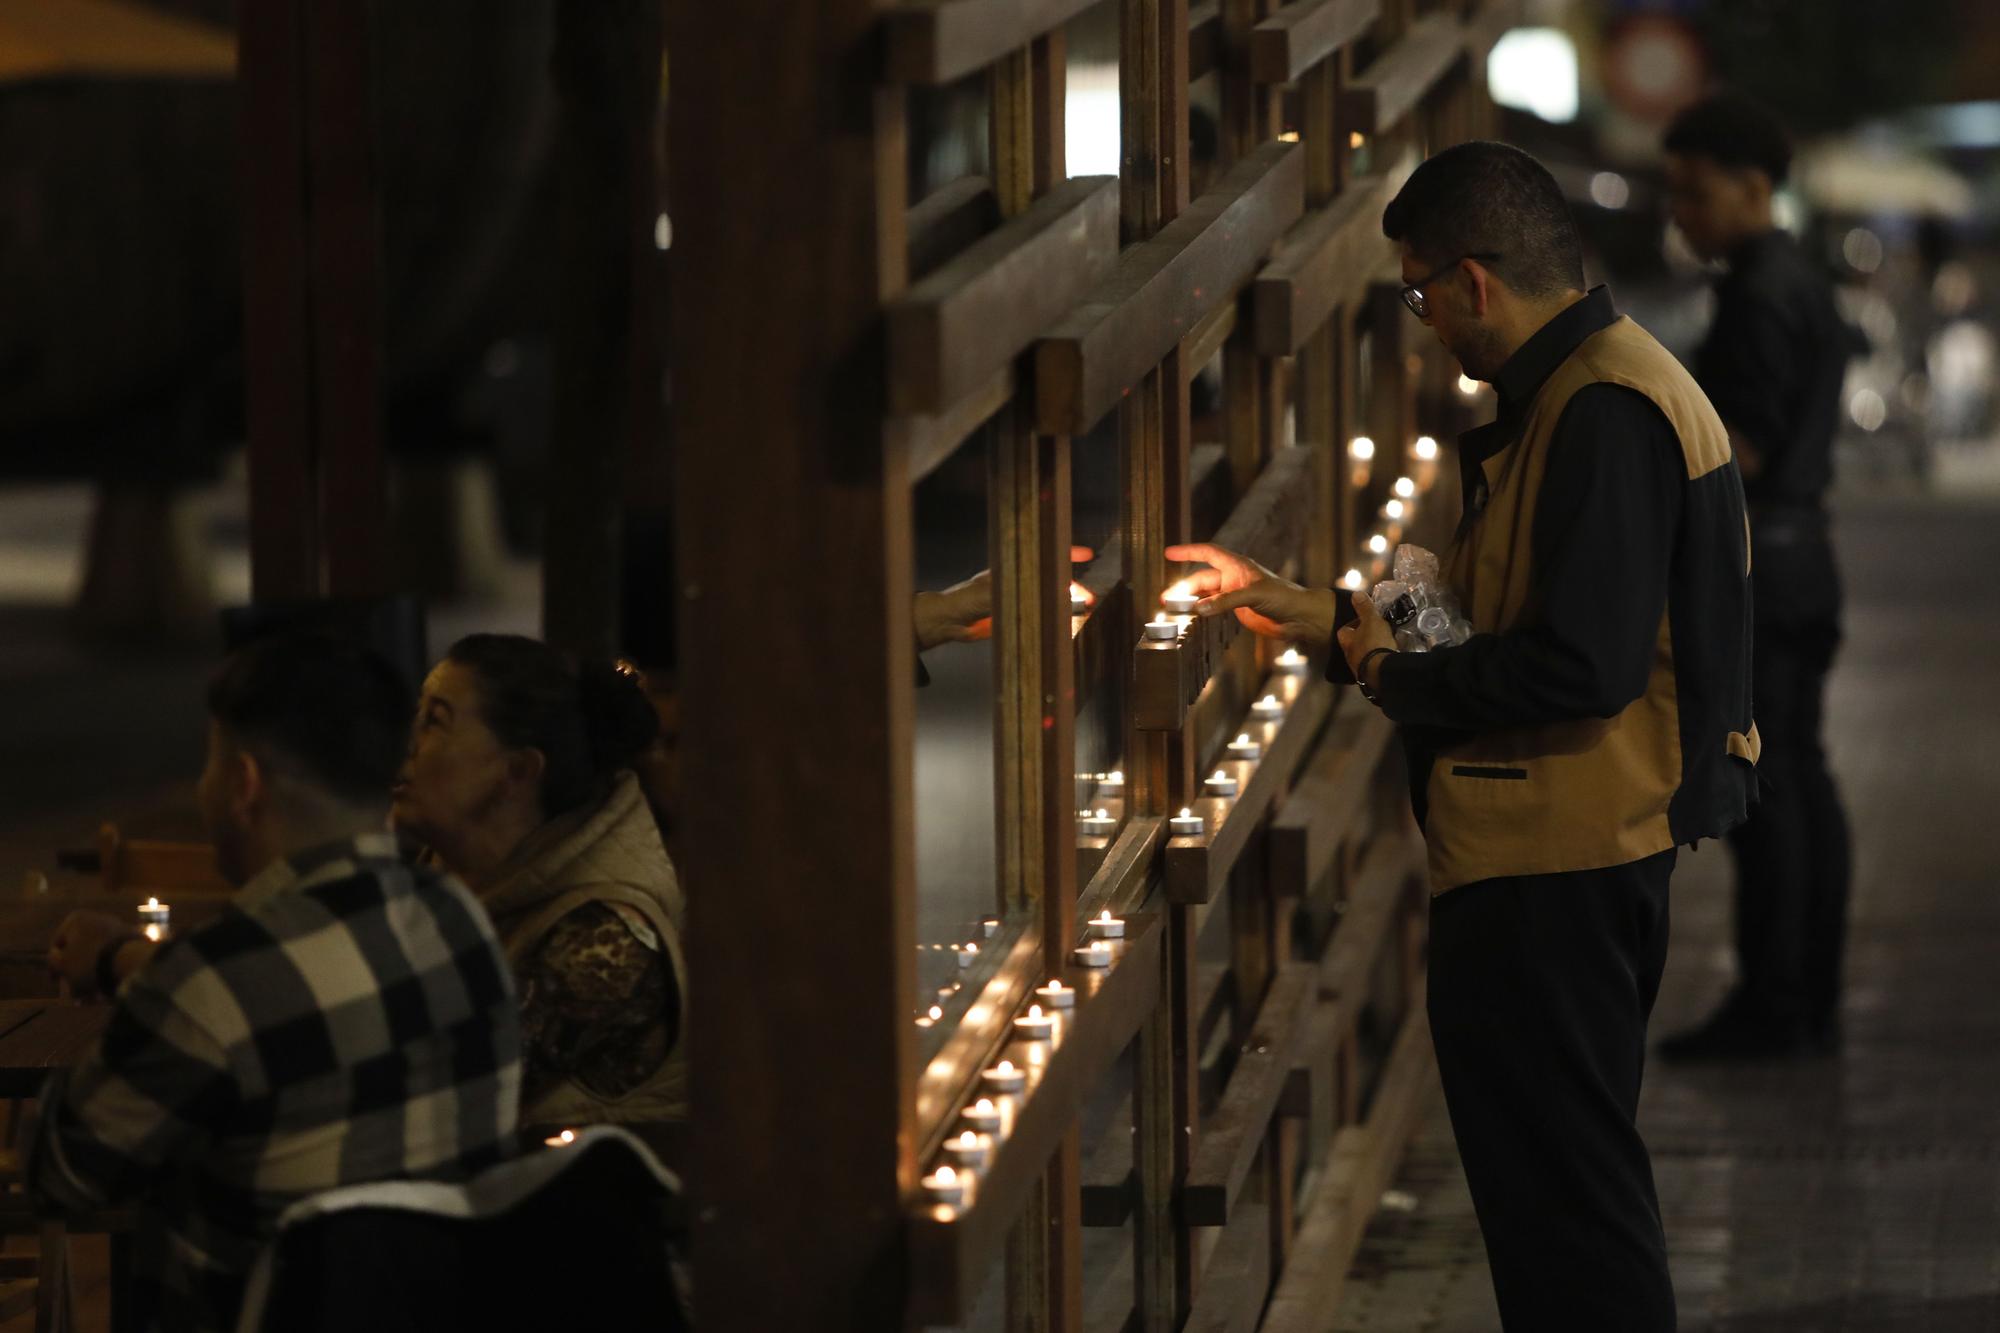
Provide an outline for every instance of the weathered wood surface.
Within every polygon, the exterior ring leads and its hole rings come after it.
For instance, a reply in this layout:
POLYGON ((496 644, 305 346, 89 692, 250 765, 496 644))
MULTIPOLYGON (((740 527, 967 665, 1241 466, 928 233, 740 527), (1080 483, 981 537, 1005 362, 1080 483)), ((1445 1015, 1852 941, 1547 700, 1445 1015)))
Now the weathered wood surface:
POLYGON ((1463 28, 1453 15, 1440 12, 1414 23, 1400 40, 1340 91, 1341 118, 1351 129, 1373 137, 1401 122, 1465 55, 1466 41, 1463 28))
POLYGON ((1381 0, 1295 0, 1258 24, 1252 32, 1250 50, 1252 76, 1261 82, 1278 84, 1291 83, 1360 37, 1381 12, 1381 0))
POLYGON ((1205 314, 1234 295, 1303 206, 1303 161, 1292 144, 1274 141, 1253 153, 1151 239, 1125 249, 1112 273, 1065 319, 1038 342, 1036 353, 1036 409, 1039 428, 1050 434, 1079 434, 1088 430, 1147 372, 1156 367, 1205 314))
POLYGON ((1308 215, 1286 235, 1252 284, 1257 349, 1266 356, 1291 356, 1325 325, 1336 309, 1352 307, 1395 250, 1381 231, 1382 213, 1403 178, 1401 173, 1366 177, 1352 182, 1330 204, 1308 215))

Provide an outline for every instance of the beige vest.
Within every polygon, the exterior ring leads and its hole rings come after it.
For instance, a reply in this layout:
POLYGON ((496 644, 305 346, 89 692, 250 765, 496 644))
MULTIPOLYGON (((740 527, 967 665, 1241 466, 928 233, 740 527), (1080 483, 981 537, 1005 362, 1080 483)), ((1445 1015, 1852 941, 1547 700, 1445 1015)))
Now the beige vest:
POLYGON ((565 914, 588 903, 619 904, 643 915, 668 956, 681 993, 681 1035, 657 1071, 622 1097, 605 1098, 570 1079, 541 1093, 520 1109, 523 1126, 576 1126, 595 1123, 635 1123, 685 1120, 689 1104, 686 1052, 688 971, 682 947, 686 905, 653 817, 634 773, 621 771, 604 802, 551 821, 526 839, 491 887, 478 895, 493 920, 509 959, 517 969, 565 914))
MULTIPOLYGON (((1486 878, 1605 868, 1638 860, 1674 846, 1667 813, 1683 771, 1670 624, 1663 615, 1646 692, 1615 717, 1485 733, 1439 754, 1429 777, 1426 832, 1433 894, 1486 878)), ((1584 341, 1550 376, 1527 409, 1520 438, 1483 462, 1487 502, 1462 530, 1447 557, 1448 573, 1476 633, 1503 632, 1532 611, 1531 535, 1551 438, 1571 395, 1590 383, 1610 382, 1641 392, 1659 407, 1678 436, 1691 480, 1727 464, 1732 453, 1725 429, 1707 399, 1679 362, 1633 321, 1623 317, 1584 341)), ((1755 761, 1759 748, 1753 724, 1748 734, 1730 733, 1728 752, 1755 761)))

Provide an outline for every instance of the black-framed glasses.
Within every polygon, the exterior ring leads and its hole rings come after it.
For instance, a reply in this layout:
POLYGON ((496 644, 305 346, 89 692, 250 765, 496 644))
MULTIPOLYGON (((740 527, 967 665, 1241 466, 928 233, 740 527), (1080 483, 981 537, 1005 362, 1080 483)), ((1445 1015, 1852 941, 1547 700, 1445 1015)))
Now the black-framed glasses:
POLYGON ((1453 270, 1465 260, 1472 259, 1490 263, 1502 257, 1497 253, 1489 252, 1475 252, 1462 255, 1437 268, 1417 282, 1405 285, 1401 288, 1400 295, 1407 308, 1419 319, 1428 319, 1428 304, 1424 289, 1453 270))

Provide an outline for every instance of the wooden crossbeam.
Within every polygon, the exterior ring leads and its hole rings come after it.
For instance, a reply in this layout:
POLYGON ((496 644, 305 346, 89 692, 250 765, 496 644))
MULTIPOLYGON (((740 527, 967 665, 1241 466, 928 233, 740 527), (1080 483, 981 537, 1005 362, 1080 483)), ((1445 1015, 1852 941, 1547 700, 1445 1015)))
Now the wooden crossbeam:
POLYGON ((1325 875, 1342 843, 1351 835, 1368 808, 1371 780, 1395 729, 1379 711, 1353 692, 1347 692, 1334 712, 1334 720, 1272 822, 1267 843, 1267 867, 1274 893, 1299 898, 1311 893, 1325 875))
POLYGON ((1202 1270, 1198 1294, 1186 1322, 1180 1326, 1184 1333, 1251 1333, 1259 1327, 1259 1314, 1271 1284, 1272 1250, 1268 1209, 1246 1209, 1230 1224, 1213 1247, 1202 1270))
POLYGON ((1323 327, 1336 309, 1352 305, 1394 249, 1381 231, 1382 211, 1400 184, 1400 175, 1380 174, 1356 180, 1330 204, 1306 216, 1288 233, 1252 284, 1256 349, 1265 356, 1288 356, 1299 350, 1313 334, 1323 327))
POLYGON ((1065 23, 1097 0, 907 0, 886 13, 885 75, 891 82, 938 86, 991 65, 1065 23))
POLYGON ((1334 55, 1365 32, 1381 13, 1381 0, 1294 0, 1252 29, 1250 49, 1251 77, 1265 84, 1286 84, 1298 80, 1305 72, 1334 55))
POLYGON ((1303 1040, 1319 988, 1318 970, 1309 964, 1288 964, 1278 973, 1258 1014, 1215 1112, 1205 1120, 1183 1192, 1183 1212, 1190 1226, 1220 1226, 1231 1224, 1235 1204, 1250 1173, 1289 1083, 1297 1051, 1303 1040))
POLYGON ((934 414, 919 414, 886 418, 883 427, 885 441, 905 459, 912 483, 920 480, 945 462, 970 435, 998 413, 1015 395, 1017 383, 1016 367, 1006 363, 956 401, 934 414))
POLYGON ((1114 177, 1080 177, 1066 181, 931 274, 887 308, 891 409, 899 413, 939 413, 990 379, 1065 312, 1110 269, 1118 251, 1118 193, 1114 177))
MULTIPOLYGON (((1085 1098, 1111 1071, 1158 1001, 1165 931, 1155 916, 1128 917, 1128 936, 1116 965, 1083 996, 1067 1020, 1062 1040, 1041 1065, 1041 1075, 1018 1106, 1010 1132, 999 1143, 968 1207, 954 1213, 918 1204, 908 1218, 912 1277, 911 1312, 918 1322, 955 1325, 964 1321, 985 1277, 1005 1251, 1008 1234, 1050 1158, 1075 1121, 1085 1098)), ((1017 1066, 1028 1067, 1028 1057, 1019 1049, 1010 1053, 1017 1066)))
POLYGON ((1188 53, 1190 83, 1214 72, 1222 65, 1223 38, 1220 0, 1205 0, 1205 3, 1190 6, 1188 53))
POLYGON ((1292 778, 1331 706, 1333 686, 1314 681, 1302 690, 1259 760, 1252 764, 1222 764, 1223 769, 1237 772, 1242 783, 1235 798, 1203 798, 1193 807, 1209 821, 1207 835, 1174 837, 1166 845, 1165 886, 1169 901, 1185 904, 1203 904, 1213 901, 1248 847, 1263 817, 1290 786, 1292 778))
MULTIPOLYGON (((1133 705, 1136 726, 1148 730, 1176 730, 1184 724, 1187 710, 1218 668, 1241 626, 1233 615, 1196 620, 1175 641, 1145 641, 1135 647, 1133 705)), ((1312 501, 1313 450, 1289 448, 1279 450, 1214 537, 1216 543, 1276 569, 1296 554, 1303 541, 1312 501)))
POLYGON ((1112 273, 1036 348, 1036 413, 1040 429, 1049 434, 1084 434, 1147 372, 1157 367, 1204 315, 1236 294, 1271 246, 1303 209, 1303 158, 1291 143, 1271 142, 1236 165, 1216 185, 1149 240, 1125 249, 1112 273))
POLYGON ((1294 1253, 1312 1261, 1290 1263, 1282 1273, 1259 1326, 1264 1333, 1316 1333, 1325 1327, 1340 1295, 1349 1268, 1384 1188, 1393 1180, 1401 1155, 1436 1080, 1425 1013, 1417 1006, 1405 1018, 1380 1089, 1364 1123, 1338 1131, 1328 1163, 1312 1194, 1294 1242, 1294 1253))
POLYGON ((1001 217, 998 197, 990 180, 983 176, 974 175, 957 178, 909 208, 905 225, 911 280, 921 280, 1000 225, 1001 217))
POLYGON ((1237 302, 1231 301, 1218 306, 1192 328, 1181 340, 1181 369, 1184 378, 1191 382, 1210 362, 1222 348, 1237 326, 1240 308, 1237 302))
POLYGON ((1373 137, 1398 124, 1465 55, 1464 31, 1455 16, 1439 13, 1414 23, 1402 39, 1340 91, 1339 104, 1342 122, 1354 130, 1373 137))

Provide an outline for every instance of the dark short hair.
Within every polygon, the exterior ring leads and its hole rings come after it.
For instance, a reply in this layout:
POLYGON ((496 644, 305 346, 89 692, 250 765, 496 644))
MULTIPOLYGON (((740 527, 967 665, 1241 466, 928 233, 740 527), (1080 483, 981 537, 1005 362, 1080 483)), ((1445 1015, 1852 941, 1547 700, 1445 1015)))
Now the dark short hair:
POLYGON ((384 658, 364 647, 325 635, 283 634, 255 641, 232 656, 211 679, 207 695, 208 713, 238 744, 278 770, 345 803, 360 805, 386 804, 406 749, 413 703, 405 683, 384 658))
POLYGON ((1752 168, 1764 173, 1774 187, 1785 182, 1793 152, 1789 138, 1778 119, 1749 98, 1732 92, 1712 95, 1681 112, 1670 125, 1662 141, 1666 152, 1707 158, 1727 168, 1752 168))
POLYGON ((635 671, 606 660, 574 657, 538 640, 517 635, 478 634, 457 641, 446 659, 470 671, 476 683, 482 720, 504 746, 541 751, 544 760, 540 799, 545 817, 552 818, 604 798, 617 772, 632 765, 659 736, 660 720, 635 671))
POLYGON ((1573 218, 1551 173, 1533 156, 1508 144, 1473 140, 1447 148, 1419 165, 1384 211, 1382 227, 1388 239, 1406 243, 1421 261, 1434 266, 1472 255, 1498 255, 1497 259, 1481 260, 1518 293, 1537 298, 1584 287, 1581 243, 1573 218))

